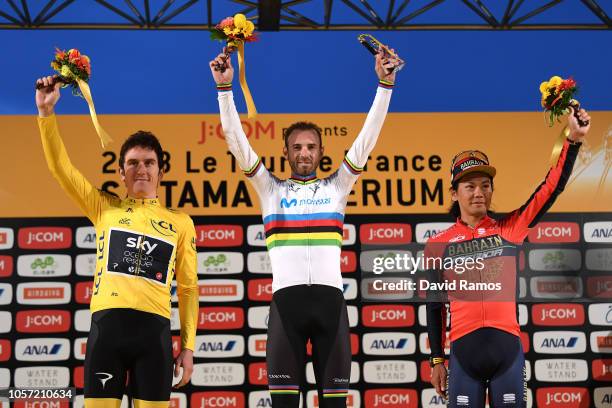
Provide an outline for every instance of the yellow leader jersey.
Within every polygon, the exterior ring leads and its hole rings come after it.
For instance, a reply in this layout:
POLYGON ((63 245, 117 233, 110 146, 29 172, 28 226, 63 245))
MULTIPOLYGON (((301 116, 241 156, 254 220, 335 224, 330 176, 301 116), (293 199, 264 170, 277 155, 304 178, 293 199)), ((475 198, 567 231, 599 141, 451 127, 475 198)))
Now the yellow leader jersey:
POLYGON ((171 281, 176 274, 182 349, 194 349, 199 296, 198 289, 194 223, 188 215, 163 207, 157 199, 122 199, 94 188, 72 164, 61 139, 55 115, 38 119, 44 152, 50 171, 70 197, 75 201, 94 225, 96 232, 97 259, 90 308, 91 312, 114 308, 128 308, 157 314, 170 319, 171 311, 171 281))

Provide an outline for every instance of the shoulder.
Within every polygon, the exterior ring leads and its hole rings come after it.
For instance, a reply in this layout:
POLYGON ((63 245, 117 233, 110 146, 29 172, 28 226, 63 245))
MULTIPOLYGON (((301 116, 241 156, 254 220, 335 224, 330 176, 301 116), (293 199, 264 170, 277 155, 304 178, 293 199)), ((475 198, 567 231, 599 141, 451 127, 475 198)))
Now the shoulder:
POLYGON ((427 243, 442 242, 452 242, 452 240, 456 237, 457 233, 456 223, 448 228, 437 233, 432 236, 428 239, 427 243))

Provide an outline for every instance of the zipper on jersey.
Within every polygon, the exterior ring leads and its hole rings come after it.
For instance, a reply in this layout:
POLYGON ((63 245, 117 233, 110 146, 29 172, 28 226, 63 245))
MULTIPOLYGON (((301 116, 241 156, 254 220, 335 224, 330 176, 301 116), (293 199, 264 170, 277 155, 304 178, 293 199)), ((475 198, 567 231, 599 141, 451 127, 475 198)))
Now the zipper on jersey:
MULTIPOLYGON (((310 239, 310 220, 308 216, 310 215, 310 209, 308 205, 304 205, 307 217, 307 224, 306 222, 308 240, 307 243, 307 254, 308 282, 308 286, 312 286, 312 281, 311 258, 311 253, 310 248, 311 250, 310 239)), ((308 191, 308 189, 303 189, 301 190, 305 191, 308 191)))

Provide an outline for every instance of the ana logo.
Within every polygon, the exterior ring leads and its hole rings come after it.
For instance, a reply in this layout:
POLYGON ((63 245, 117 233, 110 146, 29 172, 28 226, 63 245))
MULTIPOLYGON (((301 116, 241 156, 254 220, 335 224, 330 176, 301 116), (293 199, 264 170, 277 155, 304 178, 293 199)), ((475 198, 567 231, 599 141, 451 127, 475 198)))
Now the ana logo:
POLYGON ((65 249, 70 248, 72 240, 72 230, 67 227, 29 227, 27 228, 21 228, 18 233, 18 244, 20 248, 27 249, 65 249))
POLYGON ((270 259, 267 251, 256 251, 248 253, 247 258, 247 268, 250 273, 261 274, 272 274, 272 268, 270 259))
POLYGON ((199 225, 195 226, 196 232, 196 245, 199 247, 228 247, 241 246, 243 242, 243 230, 241 225, 212 225, 199 225))
POLYGON ((612 326, 612 303, 602 303, 600 304, 593 304, 589 305, 588 313, 590 321, 592 325, 605 326, 612 326))
POLYGON ((17 301, 21 304, 38 305, 61 304, 66 304, 70 302, 71 294, 71 287, 69 283, 65 282, 49 282, 43 283, 31 282, 29 283, 22 283, 17 285, 17 301))
POLYGON ((418 405, 417 390, 387 388, 389 389, 372 389, 366 391, 364 399, 366 407, 403 408, 416 408, 418 405))
POLYGON ((71 272, 71 267, 72 261, 70 255, 56 254, 40 254, 36 255, 22 255, 17 258, 17 271, 19 276, 32 277, 60 277, 69 276, 71 272))
POLYGON ((586 360, 570 359, 546 359, 544 360, 537 360, 535 363, 535 377, 537 381, 550 382, 573 382, 586 381, 588 377, 588 369, 586 360))
POLYGON ((612 407, 612 387, 600 387, 594 389, 594 402, 596 408, 608 408, 612 407))
POLYGON ((191 394, 191 402, 190 406, 194 407, 211 408, 241 408, 245 407, 245 397, 242 392, 232 391, 211 391, 207 392, 196 392, 191 394))
MULTIPOLYGON (((248 373, 249 371, 249 383, 255 385, 268 385, 268 375, 265 361, 260 363, 253 363, 249 364, 248 373)), ((286 377, 281 374, 276 374, 272 374, 273 375, 281 375, 277 378, 290 379, 290 376, 286 375, 286 377)))
POLYGON ((198 281, 199 289, 199 300, 202 302, 226 302, 243 300, 244 294, 244 284, 242 280, 232 279, 209 279, 198 281))
POLYGON ((209 275, 218 275, 240 273, 243 271, 244 265, 244 259, 242 253, 238 252, 201 252, 197 254, 198 264, 198 274, 209 275))
MULTIPOLYGON (((442 396, 438 395, 435 389, 430 388, 428 389, 422 389, 421 396, 422 406, 428 408, 446 408, 446 401, 442 396)), ((429 380, 426 381, 429 382, 429 380)))
POLYGON ((13 248, 14 242, 14 233, 12 228, 0 228, 0 250, 9 249, 13 248))
POLYGON ((270 302, 272 299, 272 279, 254 279, 249 281, 248 286, 248 299, 254 301, 263 301, 270 302))
POLYGON ((593 243, 612 243, 612 221, 608 221, 606 222, 590 222, 584 223, 584 238, 586 242, 593 243))
POLYGON ((263 224, 259 224, 255 225, 249 225, 247 228, 247 239, 248 245, 252 246, 256 246, 265 247, 266 245, 266 237, 264 228, 263 224))
POLYGON ((360 240, 362 244, 370 244, 374 245, 383 244, 406 244, 411 242, 412 238, 411 227, 409 224, 391 223, 375 223, 371 224, 362 224, 360 227, 360 240))
POLYGON ((172 223, 168 223, 167 221, 161 220, 157 221, 152 219, 150 221, 152 226, 155 230, 156 231, 162 235, 169 236, 173 236, 177 234, 177 232, 175 228, 172 223))
POLYGON ((580 233, 578 223, 570 222, 539 222, 534 228, 530 230, 528 237, 528 241, 535 243, 567 243, 578 242, 580 239, 580 233))
POLYGON ((427 243, 428 239, 437 234, 451 227, 454 223, 421 223, 416 225, 415 233, 416 243, 427 243))
POLYGON ((353 251, 341 251, 340 264, 342 274, 343 273, 351 273, 356 271, 357 265, 356 253, 353 251))
POLYGON ((382 361, 368 361, 363 364, 363 374, 365 382, 369 383, 384 384, 411 383, 416 381, 417 377, 417 369, 415 361, 395 360, 384 360, 382 361))
POLYGON ((367 327, 406 327, 414 325, 415 317, 413 306, 409 305, 396 305, 390 304, 388 305, 380 305, 364 306, 362 309, 362 317, 363 325, 367 327))
POLYGON ((280 201, 280 208, 290 208, 294 206, 297 206, 297 199, 294 198, 290 200, 287 200, 287 198, 282 198, 280 201))
POLYGON ((207 330, 217 330, 238 329, 243 327, 244 323, 244 310, 240 307, 203 307, 199 309, 198 325, 198 329, 207 330))
POLYGON ((96 232, 94 227, 86 226, 88 227, 77 227, 75 237, 76 245, 78 248, 82 248, 95 249, 96 247, 96 232))
POLYGON ((267 329, 268 325, 269 313, 269 306, 260 306, 258 307, 250 307, 248 310, 248 327, 255 329, 267 329))
POLYGON ((585 407, 590 405, 590 396, 587 388, 579 387, 545 387, 536 389, 536 398, 537 406, 546 407, 562 408, 579 407, 585 407))
POLYGON ((415 353, 416 349, 416 339, 415 335, 411 333, 391 332, 385 332, 383 333, 370 333, 364 334, 362 341, 364 353, 371 355, 406 355, 415 353))
POLYGON ((103 372, 96 372, 95 374, 98 378, 100 381, 102 385, 103 390, 105 388, 106 382, 113 378, 113 375, 109 373, 103 372))
POLYGON ((250 355, 256 357, 265 357, 266 353, 267 335, 265 334, 258 334, 249 336, 248 341, 248 347, 250 355))
POLYGON ((18 339, 15 343, 15 359, 21 361, 61 361, 69 359, 70 351, 70 342, 68 339, 56 338, 30 338, 28 339, 18 339))
POLYGON ((535 325, 544 326, 574 326, 583 325, 585 320, 584 306, 580 304, 534 304, 532 307, 532 320, 535 325))
POLYGON ((244 355, 244 339, 242 336, 234 335, 204 335, 200 336, 196 336, 196 342, 195 346, 194 357, 201 358, 223 358, 238 357, 244 355))
POLYGON ((205 386, 209 387, 222 386, 230 386, 243 385, 245 378, 245 368, 243 364, 239 363, 203 363, 201 364, 194 364, 194 368, 191 380, 191 383, 195 386, 205 386))
POLYGON ((547 331, 549 332, 536 332, 533 336, 534 349, 537 353, 552 354, 567 354, 582 353, 586 351, 586 337, 584 333, 580 332, 547 331))
POLYGON ((582 261, 580 250, 574 249, 559 249, 555 250, 549 249, 537 249, 529 251, 529 265, 532 270, 537 271, 576 271, 580 270, 582 261))
POLYGON ((69 311, 57 310, 30 310, 26 311, 18 311, 16 315, 16 331, 22 333, 44 333, 65 332, 69 330, 71 323, 71 316, 69 311))
POLYGON ((249 401, 248 407, 265 408, 272 408, 272 400, 270 395, 268 391, 254 391, 249 393, 249 397, 248 401, 249 401))
POLYGON ((9 277, 12 275, 13 271, 13 260, 12 256, 8 255, 0 255, 0 278, 9 277))

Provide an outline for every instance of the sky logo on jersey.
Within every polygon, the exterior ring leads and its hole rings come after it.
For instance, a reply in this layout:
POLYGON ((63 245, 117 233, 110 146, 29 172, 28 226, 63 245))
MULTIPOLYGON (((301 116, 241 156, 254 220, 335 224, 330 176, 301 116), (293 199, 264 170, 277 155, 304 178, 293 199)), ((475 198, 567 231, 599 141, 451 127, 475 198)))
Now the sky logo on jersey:
POLYGON ((263 301, 270 302, 272 299, 272 279, 253 279, 248 281, 248 288, 247 292, 249 300, 256 301, 263 301))
POLYGON ((602 271, 606 272, 612 270, 612 248, 599 248, 595 249, 587 249, 585 257, 585 262, 587 270, 598 271, 602 271))
POLYGON ((364 401, 366 407, 379 408, 377 407, 388 408, 417 408, 418 404, 417 391, 411 389, 388 388, 384 389, 370 389, 365 392, 364 401))
POLYGON ((356 242, 356 229, 354 224, 344 224, 343 227, 343 240, 342 244, 343 246, 347 246, 354 245, 356 242))
POLYGON ((267 336, 266 334, 258 334, 254 335, 250 335, 248 339, 248 343, 249 355, 256 357, 265 357, 266 354, 267 336))
POLYGON ((228 247, 241 246, 243 242, 243 230, 241 225, 226 225, 214 224, 212 225, 195 225, 196 233, 196 243, 197 247, 228 247))
POLYGON ((14 242, 14 233, 12 228, 0 228, 0 250, 9 249, 13 248, 14 242))
POLYGON ((420 223, 416 225, 415 232, 415 238, 417 243, 426 243, 428 239, 442 231, 443 231, 453 226, 453 223, 447 222, 443 223, 420 223))
POLYGON ((612 387, 599 387, 594 389, 594 397, 593 397, 596 408, 612 408, 612 387))
POLYGON ((19 276, 30 277, 62 277, 69 276, 71 272, 72 262, 70 255, 56 254, 39 254, 35 255, 22 255, 17 258, 17 272, 19 276))
POLYGON ((570 359, 545 359, 535 361, 535 377, 537 381, 548 382, 575 382, 586 381, 588 377, 588 369, 586 360, 570 359))
POLYGON ((250 307, 248 310, 248 314, 247 318, 249 327, 255 329, 267 329, 268 325, 269 313, 269 306, 259 306, 257 307, 250 307))
POLYGON ((199 302, 229 302, 242 300, 244 296, 244 284, 242 280, 232 279, 208 279, 206 280, 198 280, 199 292, 199 302))
POLYGON ((13 294, 12 285, 8 283, 0 283, 0 305, 7 305, 11 303, 12 301, 13 294))
POLYGON ((535 276, 530 281, 530 290, 533 297, 547 299, 569 299, 581 297, 583 293, 583 287, 581 277, 563 276, 535 276))
POLYGON ((8 361, 10 359, 11 355, 11 344, 10 340, 2 339, 0 339, 0 362, 8 361))
POLYGON ((72 240, 72 230, 67 227, 28 227, 26 228, 21 228, 18 232, 18 244, 21 249, 65 249, 70 248, 72 240))
POLYGON ((74 358, 77 360, 84 360, 85 358, 87 342, 87 338, 85 337, 79 337, 81 338, 76 338, 74 341, 73 350, 74 358))
POLYGON ((243 385, 245 378, 245 368, 243 364, 239 363, 203 363, 199 364, 194 364, 194 368, 191 380, 191 382, 194 386, 217 387, 243 385))
POLYGON ((557 304, 534 304, 532 307, 532 319, 534 324, 540 326, 578 326, 584 324, 585 318, 584 307, 580 304, 559 303, 557 304))
POLYGON ((341 273, 351 273, 356 271, 357 267, 357 260, 355 251, 341 251, 340 262, 341 273))
POLYGON ((389 304, 387 305, 380 305, 364 306, 362 309, 362 321, 364 326, 369 327, 408 327, 414 325, 415 319, 414 308, 410 305, 405 305, 389 304))
POLYGON ((190 407, 210 408, 245 408, 245 397, 242 392, 234 391, 210 391, 208 392, 196 392, 191 394, 190 407))
POLYGON ((71 323, 71 316, 69 311, 61 310, 29 310, 25 311, 18 311, 16 315, 16 331, 22 333, 49 333, 66 332, 69 330, 71 323))
POLYGON ((194 357, 201 358, 225 358, 238 357, 244 355, 244 337, 237 335, 202 335, 200 336, 196 336, 196 340, 194 353, 194 357))
POLYGON ((587 407, 590 406, 590 398, 588 389, 581 387, 544 387, 536 389, 536 402, 538 407, 565 408, 587 407))
POLYGON ((47 282, 43 283, 33 282, 28 283, 22 283, 17 285, 17 302, 21 304, 32 305, 66 304, 70 302, 71 294, 71 287, 69 283, 65 282, 47 282))
POLYGON ((249 383, 253 385, 268 385, 268 376, 266 364, 265 362, 258 362, 249 364, 248 369, 249 379, 249 383))
POLYGON ((536 353, 547 354, 569 354, 582 353, 586 351, 586 337, 584 333, 580 332, 558 331, 548 331, 544 332, 537 332, 533 334, 533 339, 534 349, 536 353))
POLYGON ((589 298, 600 299, 612 299, 612 276, 605 276, 589 277, 587 279, 587 295, 589 298))
POLYGON ((96 263, 96 254, 81 254, 76 256, 75 263, 75 269, 76 275, 83 276, 93 277, 95 275, 96 263))
POLYGON ((61 388, 69 387, 69 381, 70 375, 69 368, 56 366, 36 366, 34 367, 20 367, 15 369, 14 374, 14 386, 20 388, 42 388, 46 387, 61 388))
POLYGON ((370 355, 403 355, 414 354, 416 350, 416 338, 413 333, 391 332, 382 332, 378 333, 367 333, 363 335, 362 344, 364 353, 370 355))
POLYGON ((590 338, 590 342, 591 348, 594 353, 612 353, 612 333, 609 331, 597 331, 595 332, 591 332, 590 338))
POLYGON ((612 326, 612 303, 602 303, 600 304, 593 304, 589 305, 588 313, 590 321, 592 325, 605 326, 612 326))
POLYGON ((61 361, 68 360, 70 355, 70 340, 63 338, 31 338, 27 339, 18 339, 15 343, 15 359, 19 361, 61 361))
POLYGON ((0 255, 0 278, 9 277, 12 275, 13 271, 13 260, 12 256, 8 255, 0 255))
POLYGON ((528 238, 529 242, 536 243, 569 243, 578 242, 580 239, 580 231, 578 223, 572 222, 541 222, 529 231, 528 238))
POLYGON ((93 291, 91 282, 77 282, 75 289, 75 302, 82 304, 89 304, 90 302, 93 291))
POLYGON ((240 307, 201 307, 199 311, 197 327, 202 330, 218 330, 239 329, 243 327, 244 323, 244 310, 240 307))
POLYGON ((261 274, 272 274, 272 268, 270 259, 267 251, 257 251, 248 253, 247 258, 247 268, 250 273, 261 274))
POLYGON ((590 222, 584 223, 583 228, 584 240, 589 243, 612 243, 612 221, 608 221, 604 222, 590 222))
POLYGON ((77 227, 75 236, 76 246, 79 248, 92 249, 96 249, 96 232, 94 227, 89 226, 85 227, 77 227))
POLYGON ((256 225, 249 225, 247 228, 247 241, 248 245, 253 246, 266 247, 266 237, 264 228, 263 224, 258 224, 256 225))
POLYGON ((594 380, 601 381, 612 381, 612 359, 596 359, 592 361, 592 375, 594 380))
POLYGON ((382 360, 380 361, 368 361, 363 364, 363 371, 364 381, 368 383, 381 384, 388 384, 411 383, 416 381, 417 377, 417 369, 415 361, 395 360, 382 360))
POLYGON ((555 272, 562 271, 580 271, 582 261, 580 249, 534 249, 529 252, 529 267, 534 271, 551 271, 555 272))
POLYGON ((359 233, 360 242, 365 245, 398 244, 396 245, 410 243, 412 239, 412 232, 410 224, 394 223, 373 223, 369 224, 361 224, 359 233))
POLYGON ((244 259, 242 253, 238 252, 201 252, 197 254, 198 274, 207 275, 219 275, 241 273, 244 267, 244 259))

